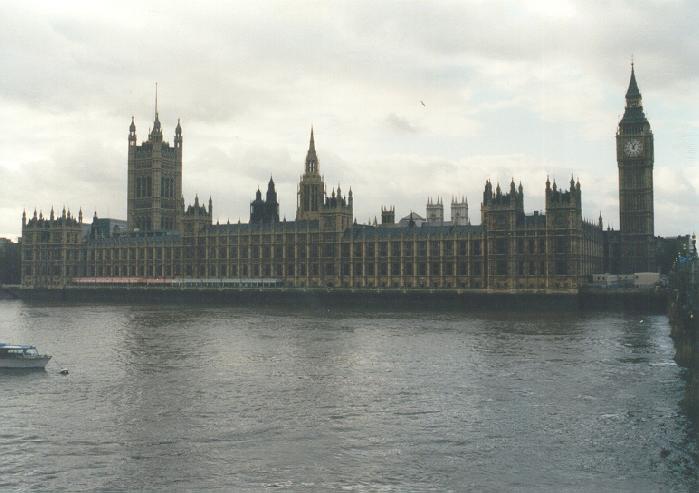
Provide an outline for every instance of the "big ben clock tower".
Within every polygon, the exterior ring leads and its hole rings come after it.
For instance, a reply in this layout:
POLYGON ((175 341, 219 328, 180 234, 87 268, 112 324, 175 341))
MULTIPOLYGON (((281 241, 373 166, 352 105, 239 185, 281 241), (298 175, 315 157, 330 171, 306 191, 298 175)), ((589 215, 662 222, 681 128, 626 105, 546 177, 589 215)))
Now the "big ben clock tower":
POLYGON ((636 80, 632 62, 630 82, 626 95, 626 105, 624 115, 619 123, 616 138, 617 157, 619 176, 619 196, 622 268, 622 272, 627 273, 655 271, 654 209, 653 200, 653 171, 654 155, 652 131, 643 111, 641 95, 636 80))

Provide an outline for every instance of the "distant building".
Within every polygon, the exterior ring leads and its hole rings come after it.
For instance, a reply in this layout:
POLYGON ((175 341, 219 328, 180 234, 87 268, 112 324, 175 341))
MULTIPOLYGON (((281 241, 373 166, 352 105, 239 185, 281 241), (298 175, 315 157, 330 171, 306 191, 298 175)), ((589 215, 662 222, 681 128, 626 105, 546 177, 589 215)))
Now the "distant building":
POLYGON ((0 284, 20 284, 21 279, 20 272, 20 244, 17 242, 13 242, 9 239, 5 238, 0 238, 0 284))
POLYGON ((129 130, 127 204, 127 222, 93 217, 92 226, 84 225, 81 211, 77 218, 64 210, 60 217, 34 212, 33 217, 22 216, 22 284, 27 287, 61 287, 83 279, 112 279, 140 278, 205 280, 246 279, 290 287, 390 288, 401 289, 470 289, 500 291, 574 291, 600 273, 623 274, 631 268, 639 272, 653 272, 652 135, 640 103, 640 95, 632 68, 626 111, 616 135, 620 182, 621 231, 603 230, 601 216, 596 223, 583 219, 581 183, 571 177, 567 190, 546 178, 544 211, 524 212, 524 188, 513 179, 506 190, 488 180, 484 185, 479 226, 469 222, 467 197, 452 200, 450 221, 445 220, 442 199, 428 199, 426 219, 413 211, 396 223, 394 206, 381 208, 381 224, 365 225, 355 224, 352 188, 344 195, 340 186, 328 192, 320 169, 313 129, 298 186, 295 221, 279 220, 279 206, 274 181, 270 179, 264 201, 260 189, 251 203, 249 224, 214 224, 212 198, 206 207, 196 196, 193 204, 186 207, 181 193, 182 129, 178 120, 173 148, 163 140, 156 102, 155 120, 147 140, 138 146, 133 118, 129 130))
POLYGON ((426 209, 426 214, 427 224, 434 226, 440 226, 444 224, 444 209, 442 201, 440 197, 435 200, 428 198, 426 209))
POLYGON ((468 212, 468 202, 465 196, 462 196, 460 200, 456 198, 452 198, 451 207, 451 224, 457 226, 462 226, 469 225, 470 223, 468 212))
POLYGON ((420 227, 424 224, 429 224, 429 222, 424 218, 417 213, 413 212, 412 212, 399 220, 398 226, 405 227, 420 227))

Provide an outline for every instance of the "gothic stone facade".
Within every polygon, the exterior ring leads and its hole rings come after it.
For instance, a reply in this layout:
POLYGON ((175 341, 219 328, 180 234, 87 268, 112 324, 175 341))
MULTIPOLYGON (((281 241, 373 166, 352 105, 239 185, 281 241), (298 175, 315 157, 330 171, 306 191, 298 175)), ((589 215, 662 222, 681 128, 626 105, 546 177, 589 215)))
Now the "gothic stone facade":
POLYGON ((619 242, 633 253, 633 266, 649 266, 650 251, 644 246, 652 232, 652 182, 643 181, 652 165, 652 136, 637 114, 630 129, 622 119, 618 139, 620 149, 635 148, 638 139, 643 151, 619 151, 621 215, 632 219, 633 228, 622 218, 622 233, 602 229, 601 218, 597 225, 583 220, 581 184, 572 180, 567 191, 545 180, 545 210, 528 214, 524 212, 524 189, 513 181, 506 192, 486 181, 481 208, 481 225, 470 225, 467 220, 426 223, 421 226, 396 224, 394 208, 384 208, 380 225, 361 225, 354 222, 352 189, 345 196, 339 186, 327 194, 315 147, 313 131, 299 188, 295 221, 279 220, 276 192, 271 181, 266 202, 275 210, 251 208, 250 224, 214 224, 211 198, 206 208, 198 199, 185 210, 181 190, 181 128, 178 121, 174 148, 163 142, 157 115, 148 141, 137 147, 133 121, 129 135, 128 231, 108 235, 89 235, 91 226, 65 212, 60 218, 37 215, 22 220, 22 284, 27 287, 57 287, 69 285, 77 278, 274 279, 286 287, 510 290, 554 291, 578 289, 592 274, 612 270, 610 254, 619 242), (626 167, 633 169, 634 178, 626 179, 626 167))
MULTIPOLYGON (((119 278, 136 277, 217 279, 238 278, 274 278, 291 287, 400 288, 527 290, 575 290, 588 274, 602 269, 602 229, 582 220, 580 184, 571 182, 571 189, 565 192, 546 182, 546 212, 525 215, 523 188, 512 183, 507 194, 487 183, 482 200, 482 225, 430 225, 401 227, 391 222, 374 226, 354 224, 351 190, 346 197, 339 187, 326 196, 323 179, 312 176, 322 189, 323 202, 317 207, 310 201, 300 200, 298 215, 315 217, 293 221, 274 221, 244 224, 213 224, 211 198, 207 209, 196 200, 181 215, 182 230, 133 231, 109 236, 83 234, 89 227, 69 215, 57 219, 38 217, 23 221, 23 282, 25 286, 65 286, 75 277, 119 278)), ((311 140, 309 156, 317 161, 311 140)))

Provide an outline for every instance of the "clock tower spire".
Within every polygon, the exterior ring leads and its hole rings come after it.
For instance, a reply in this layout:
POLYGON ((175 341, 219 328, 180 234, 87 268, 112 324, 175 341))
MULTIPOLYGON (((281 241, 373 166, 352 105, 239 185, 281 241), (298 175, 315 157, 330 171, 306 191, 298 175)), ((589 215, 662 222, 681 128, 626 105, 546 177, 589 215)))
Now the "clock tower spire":
POLYGON ((654 160, 653 135, 643 110, 641 94, 636 79, 634 65, 632 61, 629 85, 625 96, 626 102, 624 114, 619 123, 616 136, 617 159, 619 178, 619 198, 622 266, 622 272, 627 273, 655 271, 654 215, 653 192, 653 166, 654 160))

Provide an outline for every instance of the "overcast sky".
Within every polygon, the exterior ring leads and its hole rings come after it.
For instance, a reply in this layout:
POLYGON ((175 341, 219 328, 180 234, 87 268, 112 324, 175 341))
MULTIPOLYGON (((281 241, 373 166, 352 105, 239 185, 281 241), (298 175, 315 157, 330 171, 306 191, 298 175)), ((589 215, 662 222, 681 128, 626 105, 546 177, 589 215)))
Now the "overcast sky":
POLYGON ((186 203, 212 196, 215 220, 248 221, 249 202, 273 174, 279 194, 281 216, 295 218, 296 186, 303 168, 311 124, 315 129, 316 147, 328 190, 340 183, 344 193, 352 186, 358 223, 380 216, 381 205, 395 205, 398 218, 414 210, 424 215, 426 197, 444 197, 447 219, 450 197, 467 195, 471 222, 479 225, 482 191, 486 178, 507 185, 513 177, 524 186, 526 211, 542 210, 546 175, 566 186, 572 174, 581 179, 584 217, 619 227, 615 133, 627 90, 632 53, 645 110, 655 136, 655 233, 669 235, 695 231, 699 184, 699 35, 699 2, 666 0, 628 1, 477 1, 339 2, 191 2, 112 2, 110 7, 91 2, 0 2, 0 237, 20 235, 22 209, 81 208, 87 216, 126 218, 127 129, 134 114, 140 144, 153 122, 155 80, 159 82, 159 111, 165 138, 172 142, 177 118, 181 118, 184 144, 183 189, 186 203))

